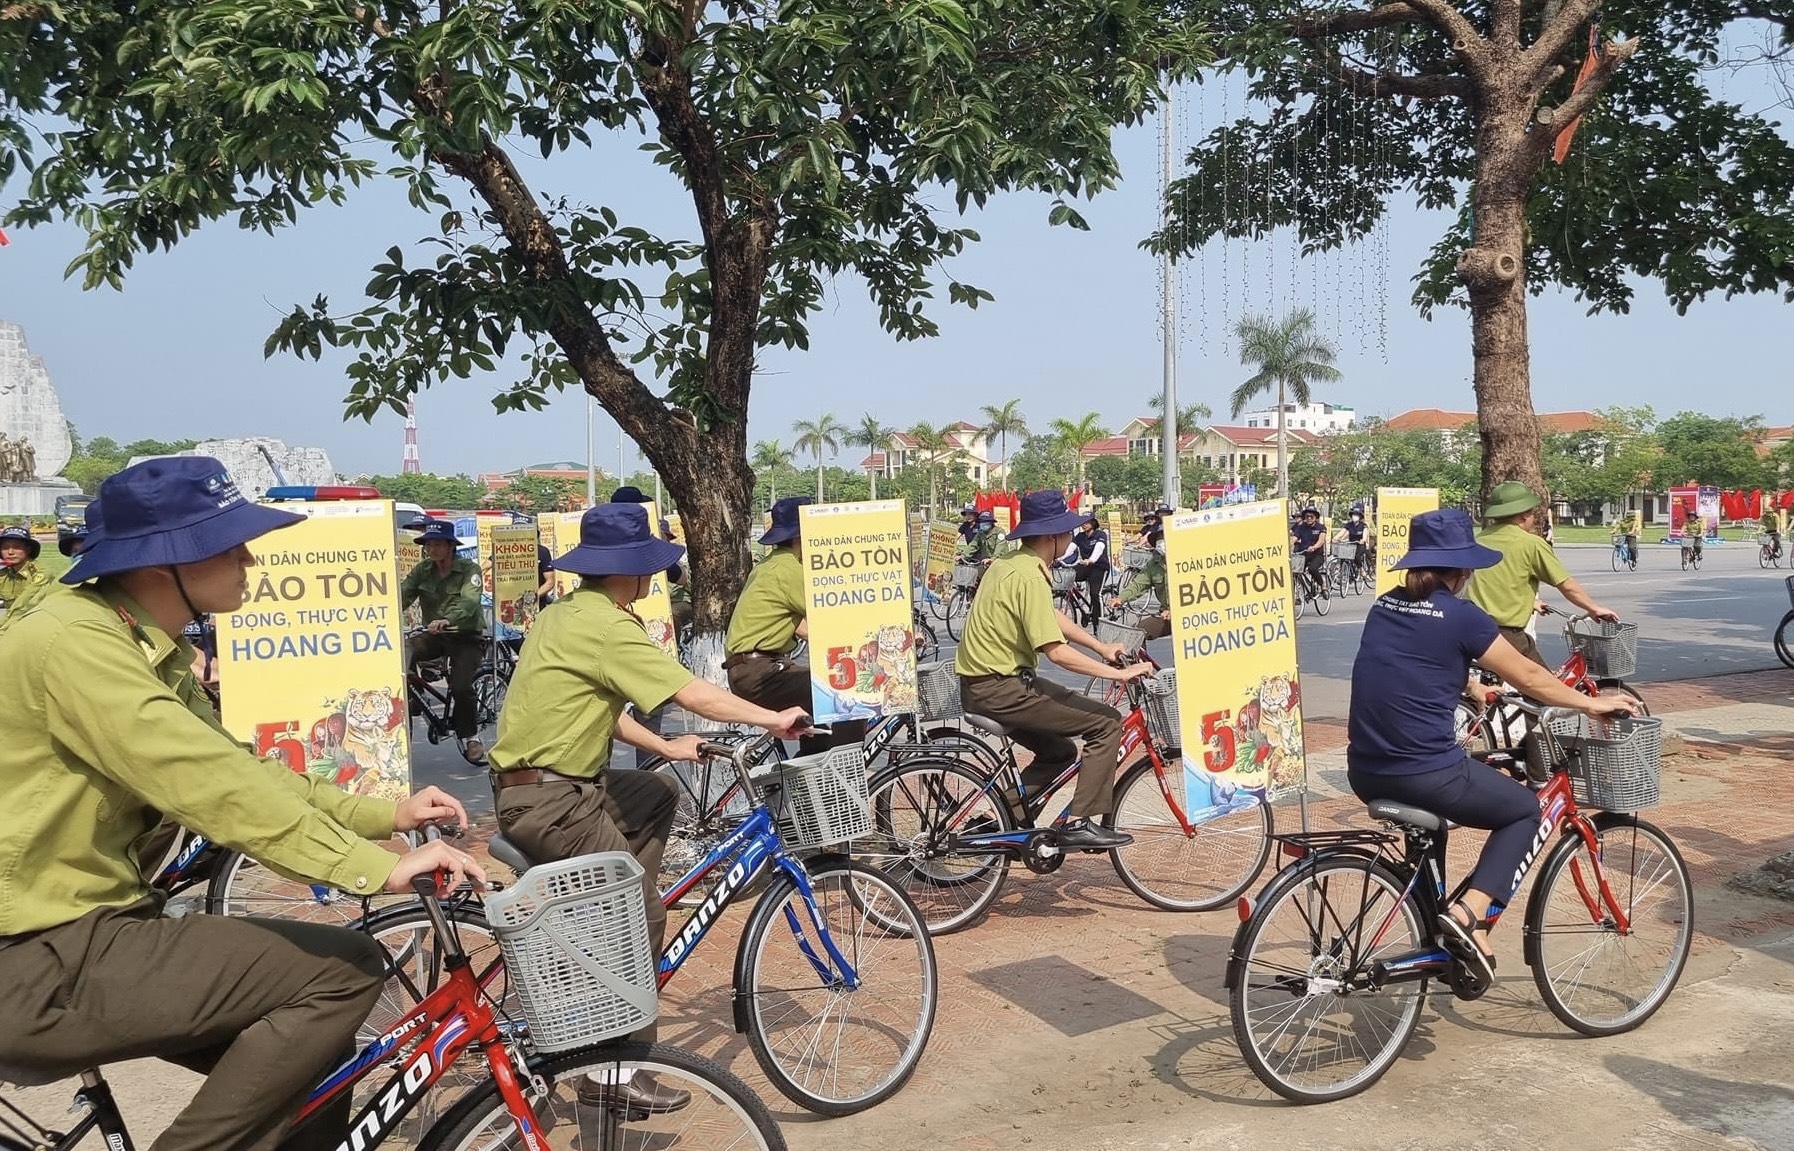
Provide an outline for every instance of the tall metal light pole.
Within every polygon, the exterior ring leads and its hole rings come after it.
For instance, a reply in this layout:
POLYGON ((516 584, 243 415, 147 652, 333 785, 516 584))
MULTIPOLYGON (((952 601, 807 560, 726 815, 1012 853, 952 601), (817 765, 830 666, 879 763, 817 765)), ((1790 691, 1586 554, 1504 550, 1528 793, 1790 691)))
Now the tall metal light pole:
POLYGON ((586 427, 587 469, 586 499, 588 507, 594 506, 596 502, 595 427, 595 398, 588 393, 587 398, 586 427))
MULTIPOLYGON (((1162 353, 1163 391, 1162 399, 1161 446, 1163 458, 1163 502, 1174 509, 1182 504, 1178 453, 1179 437, 1177 398, 1177 301, 1175 271, 1172 255, 1168 252, 1161 259, 1163 348, 1162 353)), ((1162 219, 1168 220, 1169 214, 1166 202, 1177 147, 1174 119, 1174 93, 1168 91, 1161 109, 1161 160, 1162 172, 1160 195, 1162 219)))

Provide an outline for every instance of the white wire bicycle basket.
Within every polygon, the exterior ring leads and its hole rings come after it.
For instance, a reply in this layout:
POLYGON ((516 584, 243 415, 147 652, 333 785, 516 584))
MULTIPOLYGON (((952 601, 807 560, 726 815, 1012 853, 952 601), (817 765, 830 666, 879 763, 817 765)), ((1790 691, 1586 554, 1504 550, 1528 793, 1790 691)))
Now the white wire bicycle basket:
POLYGON ((1098 619, 1094 633, 1099 642, 1122 645, 1126 651, 1131 653, 1139 650, 1145 643, 1145 629, 1114 620, 1098 619))
POLYGON ((858 743, 778 763, 764 786, 786 848, 795 851, 814 851, 864 836, 872 830, 864 747, 858 743))
POLYGON ((1359 558, 1360 544, 1348 541, 1338 541, 1331 544, 1331 556, 1354 563, 1359 558))
POLYGON ((930 720, 943 720, 956 718, 963 715, 960 679, 951 661, 943 660, 917 664, 918 703, 922 718, 930 720))
POLYGON ((641 865, 627 852, 602 852, 533 867, 511 887, 490 893, 484 900, 485 915, 500 944, 510 985, 516 992, 537 1051, 551 1052, 589 1045, 639 1030, 658 1015, 656 956, 648 938, 641 865))
POLYGON ((1635 674, 1637 670, 1637 651, 1639 628, 1637 624, 1590 619, 1577 619, 1569 622, 1564 631, 1566 642, 1571 651, 1581 653, 1586 661, 1588 673, 1598 678, 1621 678, 1635 674))
POLYGON ((1176 669, 1166 668, 1141 681, 1145 696, 1143 709, 1149 732, 1161 748, 1174 749, 1182 747, 1176 669))
POLYGON ((1122 550, 1123 566, 1128 569, 1137 570, 1145 568, 1150 562, 1155 553, 1152 549, 1130 546, 1124 546, 1122 550))
POLYGON ((1616 717, 1597 719, 1575 712, 1552 712, 1547 724, 1553 742, 1557 745, 1571 779, 1574 798, 1579 805, 1617 812, 1635 812, 1659 803, 1662 720, 1654 717, 1616 717))
POLYGON ((1057 594, 1068 592, 1076 581, 1076 572, 1073 568, 1056 566, 1048 570, 1053 590, 1057 594))
POLYGON ((981 565, 969 563, 956 563, 953 570, 952 579, 953 586, 966 589, 975 588, 979 582, 982 571, 981 565))

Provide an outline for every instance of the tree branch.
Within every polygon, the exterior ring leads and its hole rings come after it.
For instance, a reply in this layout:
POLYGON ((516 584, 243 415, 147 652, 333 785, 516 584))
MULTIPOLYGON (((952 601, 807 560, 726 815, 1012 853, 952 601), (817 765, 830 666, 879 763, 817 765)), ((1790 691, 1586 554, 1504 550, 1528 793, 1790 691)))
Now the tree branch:
POLYGON ((1518 48, 1524 5, 1522 0, 1495 0, 1492 12, 1491 41, 1504 48, 1518 48))
POLYGON ((1328 47, 1321 47, 1324 72, 1354 94, 1376 97, 1387 96, 1407 96, 1422 99, 1436 99, 1454 97, 1467 98, 1471 93, 1471 83, 1462 75, 1417 75, 1376 72, 1347 65, 1338 52, 1328 47))
POLYGON ((1292 20, 1289 27, 1293 36, 1306 40, 1326 38, 1384 27, 1421 22, 1422 16, 1403 0, 1391 0, 1366 9, 1350 9, 1292 20))
POLYGON ((1403 0, 1407 5, 1418 11, 1425 20, 1444 33, 1450 39, 1452 51, 1463 58, 1473 72, 1480 75, 1487 62, 1489 45, 1465 16, 1448 0, 1403 0))
POLYGON ((1592 108, 1625 61, 1638 51, 1642 41, 1634 38, 1602 45, 1600 59, 1585 83, 1556 108, 1540 108, 1535 115, 1535 123, 1528 131, 1529 143, 1540 161, 1548 153, 1558 132, 1592 108))
POLYGON ((1536 76, 1545 72, 1558 61, 1558 57, 1567 47, 1601 4, 1602 0, 1560 0, 1555 16, 1548 21, 1533 44, 1521 55, 1522 66, 1529 75, 1536 76))

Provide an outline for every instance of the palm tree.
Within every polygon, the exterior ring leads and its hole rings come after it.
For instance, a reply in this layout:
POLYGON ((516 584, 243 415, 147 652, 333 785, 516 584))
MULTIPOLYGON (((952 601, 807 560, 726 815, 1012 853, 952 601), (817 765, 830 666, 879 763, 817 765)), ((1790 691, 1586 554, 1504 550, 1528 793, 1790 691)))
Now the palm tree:
POLYGON ((824 481, 823 458, 825 450, 831 454, 838 452, 841 439, 848 429, 836 420, 832 413, 825 413, 816 421, 800 420, 795 422, 792 429, 797 436, 793 446, 797 452, 810 451, 816 461, 817 473, 817 499, 820 503, 824 498, 824 481))
POLYGON ((1311 381, 1335 381, 1342 375, 1334 365, 1338 353, 1333 344, 1315 330, 1316 320, 1311 310, 1297 309, 1279 322, 1263 316, 1242 316, 1235 329, 1242 364, 1257 369, 1256 374, 1236 388, 1231 397, 1232 413, 1237 418, 1256 396, 1277 387, 1278 495, 1288 499, 1288 457, 1285 407, 1286 397, 1303 406, 1309 403, 1311 381))
POLYGON ((1010 399, 1000 406, 984 405, 981 410, 986 422, 982 430, 987 437, 994 436, 999 437, 1001 445, 1001 466, 1004 479, 1004 487, 1008 486, 1007 465, 1007 438, 1011 433, 1023 439, 1030 433, 1020 408, 1021 399, 1010 399))
MULTIPOLYGON (((1194 428, 1198 421, 1212 418, 1212 410, 1205 404, 1178 405, 1175 426, 1176 433, 1180 438, 1185 432, 1194 428)), ((1149 396, 1148 405, 1155 413, 1163 409, 1163 392, 1155 392, 1149 396)), ((1170 451, 1171 447, 1165 441, 1162 420, 1160 423, 1161 454, 1170 451)))
POLYGON ((1077 462, 1077 477, 1080 490, 1084 489, 1086 464, 1084 450, 1089 444, 1106 437, 1111 433, 1102 425, 1098 412, 1088 412, 1075 422, 1061 418, 1053 420, 1051 426, 1053 435, 1059 439, 1072 451, 1077 462))
MULTIPOLYGON (((885 426, 869 413, 863 415, 859 424, 849 429, 844 436, 845 442, 851 446, 864 446, 869 452, 888 454, 891 440, 896 434, 895 429, 885 426)), ((875 468, 869 475, 871 499, 877 500, 877 472, 875 468)))
POLYGON ((915 441, 918 452, 923 455, 930 482, 930 512, 939 507, 939 482, 941 461, 953 458, 961 449, 945 428, 938 429, 925 421, 916 423, 907 433, 915 441))
POLYGON ((777 503, 777 479, 780 472, 792 466, 794 456, 791 450, 774 441, 760 441, 755 444, 750 462, 752 467, 756 473, 765 473, 769 475, 771 487, 771 502, 777 503))

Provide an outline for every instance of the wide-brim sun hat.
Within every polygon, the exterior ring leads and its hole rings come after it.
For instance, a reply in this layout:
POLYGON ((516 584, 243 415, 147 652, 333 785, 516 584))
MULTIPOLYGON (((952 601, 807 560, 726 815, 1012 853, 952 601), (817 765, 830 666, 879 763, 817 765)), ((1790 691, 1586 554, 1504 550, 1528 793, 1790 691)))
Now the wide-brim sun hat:
POLYGON ((758 539, 761 545, 774 546, 788 542, 798 537, 801 527, 800 508, 815 503, 813 497, 789 497, 776 502, 771 510, 771 527, 758 539))
POLYGON ((414 538, 414 542, 420 545, 433 540, 441 540, 461 547, 461 541, 457 535, 453 524, 445 520, 429 520, 424 526, 420 534, 414 538))
POLYGON ((634 503, 611 503, 588 509, 581 518, 580 545, 554 560, 555 571, 591 576, 646 576, 666 571, 685 555, 685 548, 659 539, 650 532, 645 507, 634 503))
POLYGON ((134 570, 196 563, 221 555, 271 532, 300 523, 307 517, 248 501, 220 461, 212 457, 184 456, 149 459, 111 476, 102 484, 98 502, 105 506, 104 523, 93 525, 90 504, 89 536, 61 581, 72 585, 134 570))
POLYGON ((1069 534, 1082 524, 1093 519, 1091 514, 1068 510, 1062 491, 1045 490, 1025 494, 1021 499, 1019 520, 1005 538, 1012 540, 1034 537, 1069 534))
POLYGON ((1474 526, 1467 513, 1460 509, 1443 509, 1419 513, 1409 523, 1409 551, 1391 566, 1396 570, 1423 568, 1454 569, 1479 569, 1491 567, 1503 559, 1502 553, 1477 543, 1474 538, 1474 526))
POLYGON ((41 553, 42 544, 35 539, 29 527, 22 525, 12 525, 0 530, 0 542, 13 541, 22 543, 26 546, 28 561, 35 561, 41 553))
POLYGON ((1485 518, 1498 519, 1521 514, 1539 507, 1542 503, 1540 497, 1520 481, 1507 481, 1498 485, 1491 491, 1488 504, 1484 512, 1485 518))

